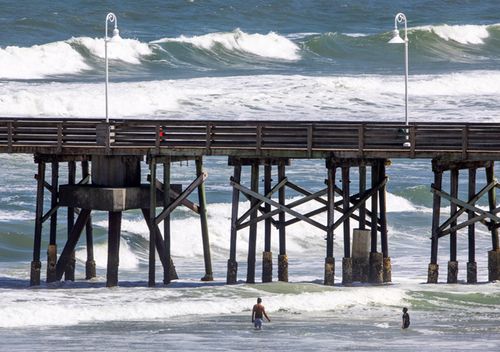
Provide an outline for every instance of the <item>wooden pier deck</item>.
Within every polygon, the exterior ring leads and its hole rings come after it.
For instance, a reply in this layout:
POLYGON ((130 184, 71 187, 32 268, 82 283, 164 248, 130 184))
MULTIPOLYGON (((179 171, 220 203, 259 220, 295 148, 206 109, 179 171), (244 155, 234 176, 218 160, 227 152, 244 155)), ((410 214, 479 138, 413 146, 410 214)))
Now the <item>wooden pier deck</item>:
POLYGON ((391 260, 389 253, 386 208, 386 168, 392 158, 431 159, 434 176, 431 238, 431 258, 428 269, 428 283, 438 283, 438 240, 447 235, 450 239, 447 283, 456 283, 458 275, 457 248, 457 231, 468 228, 469 260, 467 264, 467 283, 473 283, 477 280, 475 256, 475 224, 485 225, 491 233, 492 248, 488 253, 488 276, 490 281, 500 280, 499 208, 496 201, 496 191, 500 186, 494 175, 494 162, 500 159, 500 123, 415 123, 324 121, 254 121, 135 119, 111 119, 108 123, 102 119, 32 118, 0 118, 0 153, 32 153, 38 166, 33 260, 31 264, 31 285, 40 284, 42 224, 50 219, 50 237, 47 262, 47 282, 60 280, 65 273, 67 280, 74 280, 74 251, 82 230, 86 228, 87 251, 86 278, 96 277, 93 250, 91 210, 109 212, 107 286, 118 285, 119 246, 122 211, 140 208, 150 232, 149 265, 149 286, 155 286, 155 252, 163 264, 164 284, 178 277, 170 254, 170 215, 177 206, 186 206, 200 217, 205 266, 204 280, 213 280, 207 220, 207 203, 204 185, 207 174, 203 170, 203 156, 228 156, 228 165, 234 168, 234 175, 229 181, 233 189, 231 227, 228 232, 230 243, 227 283, 237 283, 236 243, 238 231, 249 228, 247 282, 255 282, 257 222, 265 222, 265 250, 263 254, 262 282, 272 281, 271 226, 277 227, 279 234, 278 281, 288 281, 288 259, 286 249, 286 227, 301 220, 325 232, 326 248, 324 284, 333 285, 335 276, 334 233, 341 226, 343 233, 342 283, 349 284, 355 281, 379 283, 391 282, 391 260), (285 171, 291 159, 324 159, 326 171, 325 189, 313 193, 288 178, 285 171), (194 181, 185 189, 171 182, 171 163, 178 160, 195 160, 194 181), (68 240, 58 260, 56 243, 57 212, 60 207, 68 208, 68 240), (458 192, 459 175, 468 170, 468 198, 460 200, 458 192), (304 214, 292 208, 307 202, 318 202, 321 208, 304 214), (59 163, 68 163, 68 182, 64 186, 59 183, 59 163), (486 185, 476 192, 476 172, 483 167, 486 173, 486 185), (440 212, 442 200, 449 201, 451 212, 447 220, 441 224, 440 212), (351 172, 354 168, 359 174, 358 193, 350 192, 351 172), (250 202, 250 209, 240 216, 238 209, 241 194, 250 202), (142 185, 141 166, 144 156, 149 168, 148 183, 142 185), (287 203, 285 195, 286 187, 302 195, 301 199, 287 203), (242 179, 242 167, 251 167, 250 188, 242 179), (444 172, 450 174, 450 193, 441 189, 444 172), (51 209, 44 213, 44 189, 51 195, 51 209), (483 196, 488 198, 489 212, 475 206, 483 196), (197 189, 199 205, 188 201, 187 197, 197 189), (278 181, 272 186, 271 172, 272 166, 277 167, 278 181), (264 168, 264 193, 260 193, 260 167, 264 168), (82 180, 76 180, 76 162, 81 162, 82 180), (326 223, 320 223, 312 217, 326 212, 326 223), (351 237, 350 219, 360 224, 351 237), (163 181, 157 180, 157 166, 163 166, 163 181), (51 183, 46 180, 47 164, 51 171, 51 183), (338 212, 341 216, 336 221, 333 214, 338 212), (462 214, 468 215, 466 221, 460 218, 462 214), (159 227, 163 223, 163 238, 159 227), (366 178, 369 169, 371 181, 366 178), (371 201, 370 211, 365 207, 371 201), (157 214, 157 207, 164 208, 157 214))

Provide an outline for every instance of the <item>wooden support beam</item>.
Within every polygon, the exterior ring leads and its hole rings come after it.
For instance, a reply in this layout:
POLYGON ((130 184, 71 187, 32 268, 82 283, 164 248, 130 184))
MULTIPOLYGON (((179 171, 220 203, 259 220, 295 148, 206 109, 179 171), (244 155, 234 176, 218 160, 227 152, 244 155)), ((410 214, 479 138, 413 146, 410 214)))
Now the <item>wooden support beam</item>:
MULTIPOLYGON (((279 225, 280 225, 278 229, 279 233, 279 245, 278 268, 278 281, 288 282, 288 259, 286 249, 286 227, 282 225, 284 225, 286 217, 285 216, 285 212, 281 211, 278 216, 279 225)), ((286 179, 285 168, 288 162, 289 164, 289 159, 280 159, 278 163, 278 183, 286 179)), ((280 187, 278 194, 278 200, 280 205, 284 206, 285 202, 285 187, 280 187)))
MULTIPOLYGON (((85 227, 86 231, 86 250, 87 254, 86 267, 86 279, 88 280, 96 277, 96 264, 94 258, 93 237, 93 233, 92 218, 90 214, 85 227)), ((79 182, 82 184, 88 184, 90 181, 89 163, 88 160, 84 160, 81 162, 82 176, 82 180, 79 182)))
POLYGON ((379 201, 380 223, 381 250, 384 258, 389 258, 388 243, 387 217, 386 206, 386 188, 387 180, 385 164, 382 160, 379 165, 379 180, 381 180, 381 187, 379 187, 379 201))
MULTIPOLYGON (((359 194, 363 194, 366 190, 366 165, 360 164, 359 169, 359 194)), ((364 202, 363 201, 359 208, 359 228, 363 230, 366 228, 366 203, 364 202)))
POLYGON ((56 244, 57 228, 58 190, 59 168, 59 163, 55 161, 51 163, 51 209, 48 213, 51 215, 45 214, 41 221, 44 222, 50 217, 50 228, 49 245, 47 253, 47 268, 46 279, 47 283, 56 281, 57 248, 56 244))
MULTIPOLYGON (((459 173, 458 169, 452 169, 450 172, 450 191, 451 197, 456 199, 458 196, 458 191, 459 173)), ((450 231, 450 261, 456 261, 457 255, 457 235, 456 231, 450 231)), ((457 211, 457 206, 455 202, 451 202, 450 207, 450 215, 453 216, 457 211)), ((450 225, 451 229, 452 228, 457 225, 457 221, 455 219, 450 225)))
MULTIPOLYGON (((271 252, 271 227, 272 223, 270 218, 265 220, 264 239, 264 252, 271 252)), ((271 164, 266 164, 264 167, 264 192, 267 196, 271 191, 271 181, 272 183, 271 176, 272 168, 271 164)), ((271 209, 270 205, 266 203, 264 209, 266 213, 269 213, 271 209)))
MULTIPOLYGON (((255 275, 256 253, 257 223, 252 223, 249 228, 249 242, 247 262, 247 283, 255 283, 255 275)), ((258 195, 259 187, 259 164, 256 163, 251 166, 251 192, 258 195)), ((254 198, 251 203, 251 207, 255 209, 250 216, 250 221, 254 220, 257 216, 257 211, 255 207, 258 201, 258 200, 254 198)))
POLYGON ((30 286, 36 286, 40 285, 40 273, 41 269, 40 254, 41 248, 42 226, 42 221, 44 198, 44 188, 45 176, 46 164, 43 162, 38 162, 38 172, 36 176, 37 184, 37 193, 36 200, 35 221, 34 238, 33 255, 33 260, 31 264, 30 281, 30 286))
MULTIPOLYGON (((156 218, 156 167, 156 159, 152 156, 149 163, 150 171, 150 209, 149 220, 151 224, 157 225, 156 218)), ((151 226, 150 230, 149 243, 149 262, 148 285, 150 287, 155 287, 155 251, 157 231, 156 230, 156 226, 151 226)))
MULTIPOLYGON (((342 166, 342 179, 343 201, 343 211, 345 215, 349 212, 349 207, 350 203, 349 199, 350 189, 350 179, 349 175, 350 167, 348 166, 342 166)), ((344 217, 343 223, 344 251, 344 258, 350 258, 350 250, 351 246, 350 241, 350 217, 352 211, 349 215, 344 217)))
MULTIPOLYGON (((468 262, 475 262, 475 224, 473 223, 468 226, 468 262)), ((476 179, 476 169, 472 167, 469 171, 469 182, 468 189, 469 203, 473 205, 475 204, 470 202, 473 198, 475 193, 476 179)), ((468 216, 468 220, 473 220, 475 213, 469 209, 467 212, 468 216)))
MULTIPOLYGON (((163 221, 164 229, 164 245, 163 245, 165 257, 163 261, 160 254, 160 260, 162 260, 163 267, 164 271, 164 277, 163 281, 165 285, 169 284, 172 279, 170 273, 171 268, 170 264, 171 258, 171 238, 170 215, 167 215, 163 221)), ((171 198, 170 194, 171 182, 171 160, 165 160, 163 164, 163 172, 164 176, 163 179, 163 204, 165 210, 170 204, 171 198)), ((149 219, 149 213, 148 216, 144 218, 147 220, 149 219)))
MULTIPOLYGON (((202 238, 203 250, 204 254, 205 274, 201 281, 213 281, 213 275, 211 259, 209 236, 208 228, 207 215, 207 208, 205 187, 204 182, 200 182, 198 186, 198 193, 200 221, 202 238)), ((203 163, 201 157, 195 160, 196 168, 196 172, 197 178, 203 177, 203 163)))
POLYGON ((113 287, 118 285, 118 278, 119 256, 121 228, 122 212, 108 212, 108 254, 107 263, 106 286, 109 287, 113 287))
MULTIPOLYGON (((433 201, 432 229, 431 242, 431 264, 437 265, 438 245, 438 233, 440 213, 441 198, 441 194, 437 192, 434 192, 433 201)), ((434 171, 434 183, 431 185, 431 189, 442 189, 442 171, 434 171)))
MULTIPOLYGON (((227 276, 226 280, 227 284, 235 284, 237 280, 237 266, 236 257, 237 227, 236 223, 238 218, 239 198, 239 190, 233 187, 232 200, 231 226, 230 235, 230 256, 228 260, 228 265, 227 276)), ((235 162, 234 169, 233 182, 238 183, 240 182, 241 174, 241 164, 235 162)))
POLYGON ((166 249, 167 245, 162 237, 159 227, 156 225, 151 226, 150 217, 150 212, 149 208, 143 208, 141 210, 146 223, 148 227, 149 231, 156 231, 155 242, 155 247, 161 262, 164 271, 168 270, 168 278, 172 280, 179 279, 170 253, 167 253, 166 249))
MULTIPOLYGON (((493 226, 491 230, 492 242, 492 251, 496 251, 500 250, 499 236, 499 232, 497 227, 493 226)), ((488 192, 488 199, 490 211, 496 208, 496 191, 497 190, 493 189, 488 192)), ((486 172, 487 182, 490 183, 496 180, 494 176, 494 164, 493 162, 486 168, 486 172)), ((498 222, 500 222, 500 219, 496 218, 491 218, 493 225, 498 222)))
POLYGON ((90 217, 91 210, 87 209, 82 209, 72 230, 70 234, 56 266, 56 279, 61 281, 62 275, 66 272, 68 265, 72 265, 71 264, 72 255, 80 237, 82 231, 87 222, 89 215, 90 217))
POLYGON ((326 258, 333 257, 334 255, 334 200, 335 194, 334 190, 335 184, 335 173, 336 169, 335 165, 331 165, 327 170, 327 204, 328 202, 327 211, 327 216, 326 237, 327 245, 326 254, 326 258))
MULTIPOLYGON (((66 265, 65 278, 66 281, 75 281, 75 268, 76 262, 74 249, 70 257, 68 264, 66 265)), ((75 207, 68 207, 67 216, 67 222, 68 240, 70 236, 75 222, 75 207)), ((68 185, 74 185, 76 181, 76 161, 68 161, 68 185)))
MULTIPOLYGON (((377 225, 378 201, 377 192, 375 192, 371 198, 371 253, 377 253, 377 228, 376 223, 377 225)), ((373 163, 371 170, 371 177, 372 189, 375 189, 378 184, 379 184, 378 163, 373 163)))
MULTIPOLYGON (((51 192, 51 202, 50 221, 50 234, 49 245, 56 245, 57 223, 57 216, 58 190, 59 168, 59 162, 52 162, 51 165, 52 180, 51 187, 52 191, 51 192)), ((41 220, 44 221, 44 219, 41 220)))
POLYGON ((200 183, 204 182, 207 177, 207 173, 204 172, 192 182, 174 201, 170 203, 168 207, 163 210, 156 218, 155 223, 158 224, 165 219, 165 217, 169 215, 174 209, 198 187, 200 183))

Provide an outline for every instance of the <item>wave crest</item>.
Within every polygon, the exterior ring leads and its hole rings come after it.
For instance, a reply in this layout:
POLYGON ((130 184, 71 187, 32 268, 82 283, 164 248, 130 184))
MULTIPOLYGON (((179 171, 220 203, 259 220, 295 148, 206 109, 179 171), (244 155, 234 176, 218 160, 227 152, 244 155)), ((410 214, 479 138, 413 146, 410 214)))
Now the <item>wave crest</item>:
POLYGON ((204 50, 213 50, 217 45, 221 46, 227 50, 245 52, 258 56, 268 58, 295 61, 300 59, 299 52, 300 48, 290 40, 273 32, 266 34, 257 34, 259 33, 249 34, 244 32, 239 29, 237 29, 232 32, 226 33, 211 33, 199 36, 187 37, 183 35, 177 38, 164 38, 150 43, 157 43, 155 44, 172 42, 187 43, 204 50))

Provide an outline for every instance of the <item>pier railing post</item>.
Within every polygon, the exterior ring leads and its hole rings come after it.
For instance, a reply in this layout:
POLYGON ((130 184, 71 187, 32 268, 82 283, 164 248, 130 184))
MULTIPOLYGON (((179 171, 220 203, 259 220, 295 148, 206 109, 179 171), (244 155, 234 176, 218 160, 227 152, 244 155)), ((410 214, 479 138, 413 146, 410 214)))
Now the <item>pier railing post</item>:
MULTIPOLYGON (((200 214, 201 230, 204 256, 205 272, 204 277, 200 280, 205 281, 213 281, 213 273, 212 268, 210 247, 208 226, 207 219, 207 207, 206 200, 205 185, 202 181, 198 187, 199 210, 200 214)), ((202 176, 203 172, 203 164, 202 157, 198 157, 195 162, 196 164, 196 178, 202 176)))
POLYGON ((34 236, 33 259, 31 263, 30 282, 30 286, 36 286, 40 285, 41 262, 40 261, 41 240, 42 234, 42 225, 44 192, 45 172, 46 167, 45 162, 39 160, 38 165, 38 172, 36 176, 37 183, 37 187, 35 225, 34 236))

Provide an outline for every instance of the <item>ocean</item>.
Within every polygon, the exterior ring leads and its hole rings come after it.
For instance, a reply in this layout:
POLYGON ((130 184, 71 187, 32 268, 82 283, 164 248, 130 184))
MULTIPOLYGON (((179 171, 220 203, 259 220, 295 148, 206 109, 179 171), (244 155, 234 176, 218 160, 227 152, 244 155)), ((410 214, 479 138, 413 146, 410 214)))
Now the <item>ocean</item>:
MULTIPOLYGON (((109 114, 110 118, 260 120, 404 121, 404 46, 386 43, 392 38, 395 13, 404 12, 408 20, 409 56, 409 121, 462 122, 500 122, 500 4, 495 0, 272 1, 160 1, 25 1, 0 0, 0 116, 104 118, 104 30, 106 13, 115 12, 121 38, 109 42, 109 114)), ((77 245, 76 281, 29 287, 35 212, 36 169, 32 155, 0 155, 0 351, 75 351, 96 350, 179 351, 287 350, 312 351, 335 350, 377 350, 434 351, 497 350, 500 345, 500 283, 487 283, 487 251, 491 249, 491 236, 483 225, 477 225, 476 253, 479 284, 466 285, 467 229, 458 233, 459 284, 445 284, 449 242, 442 239, 439 250, 440 284, 425 285, 430 257, 431 195, 431 160, 395 160, 388 168, 388 199, 389 253, 392 259, 392 284, 380 286, 361 285, 341 286, 342 228, 335 232, 336 286, 322 286, 326 243, 322 231, 300 222, 286 229, 290 283, 245 284, 248 232, 238 232, 239 284, 225 286, 231 215, 231 169, 223 157, 205 157, 209 229, 215 281, 201 282, 204 271, 199 219, 182 207, 172 215, 172 255, 180 278, 164 288, 158 273, 156 288, 147 288, 148 228, 137 210, 124 213, 120 253, 119 288, 105 288, 107 249, 107 216, 98 212, 93 215, 97 279, 85 281, 85 243, 77 245), (261 331, 253 330, 250 310, 260 296, 272 321, 261 331), (401 331, 402 306, 409 309, 412 324, 407 331, 401 331)), ((286 173, 292 181, 310 190, 321 190, 326 174, 323 160, 294 160, 286 173)), ((173 165, 173 182, 187 186, 193 178, 194 162, 173 165)), ((66 211, 60 210, 58 249, 63 248, 66 231, 66 211)), ((263 225, 258 231, 257 279, 262 272, 263 225)), ((278 233, 273 229, 272 245, 275 281, 277 272, 278 233)), ((42 281, 46 270, 45 255, 49 226, 45 226, 42 244, 42 281)), ((466 172, 460 180, 459 193, 466 198, 466 172)), ((486 184, 483 171, 478 174, 478 188, 486 184)), ((449 204, 442 203, 443 220, 449 212, 449 204)), ((357 188, 357 174, 353 174, 352 189, 357 188)), ((66 179, 66 168, 61 168, 61 179, 66 179)), ((242 201, 241 212, 249 207, 242 201)), ((326 222, 324 214, 316 220, 326 222)), ((298 196, 290 192, 288 200, 298 196)), ((248 180, 248 169, 242 178, 248 180)))

